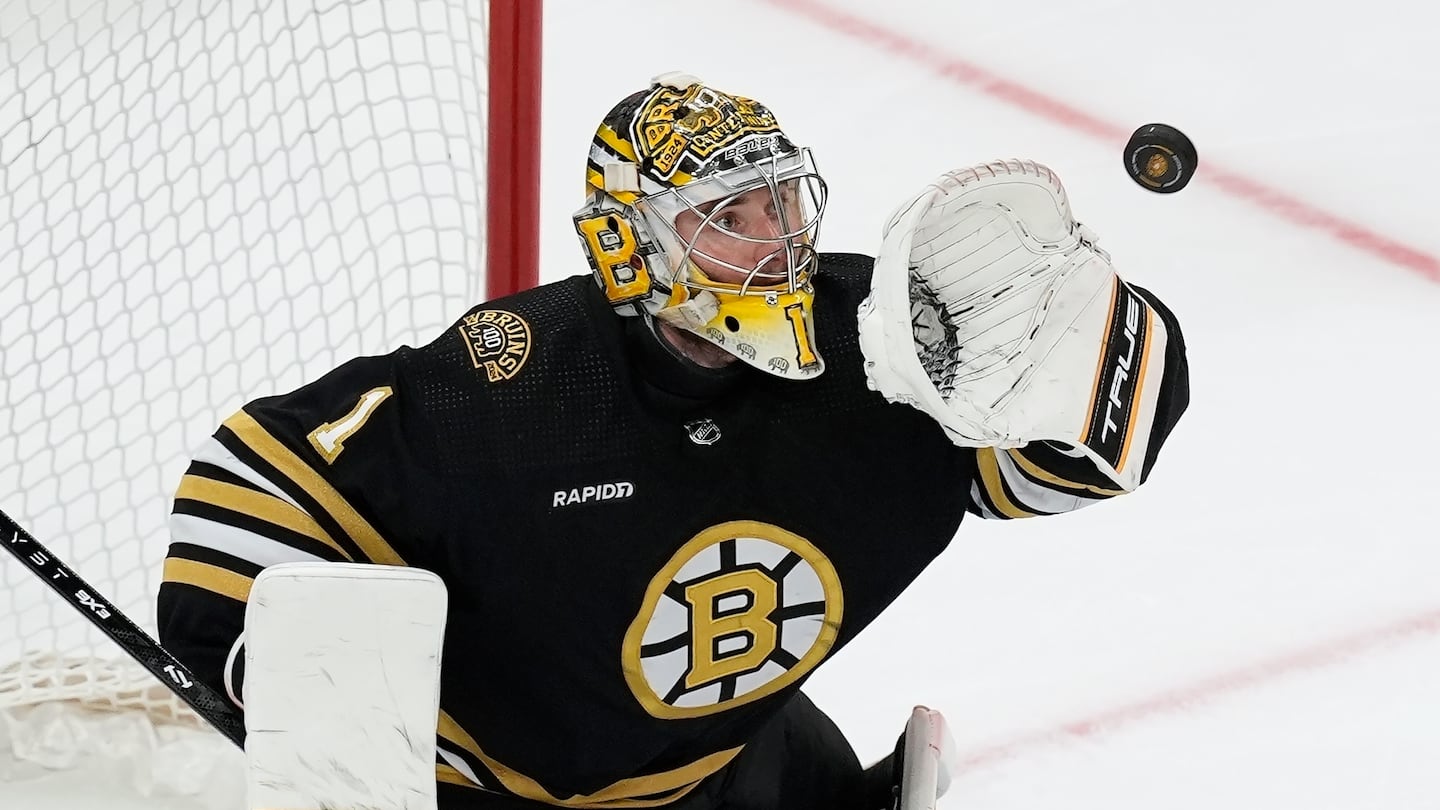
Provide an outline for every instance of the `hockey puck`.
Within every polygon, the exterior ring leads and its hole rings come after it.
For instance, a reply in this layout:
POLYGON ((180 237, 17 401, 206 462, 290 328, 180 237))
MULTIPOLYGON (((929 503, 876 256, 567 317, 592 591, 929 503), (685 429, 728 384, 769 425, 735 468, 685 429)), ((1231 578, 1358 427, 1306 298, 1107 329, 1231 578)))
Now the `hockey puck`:
POLYGON ((1152 123, 1140 127, 1132 135, 1125 148, 1124 157, 1126 170, 1135 182, 1147 190, 1158 193, 1172 193, 1181 190, 1190 181, 1198 162, 1196 150, 1191 140, 1177 129, 1166 124, 1152 123))

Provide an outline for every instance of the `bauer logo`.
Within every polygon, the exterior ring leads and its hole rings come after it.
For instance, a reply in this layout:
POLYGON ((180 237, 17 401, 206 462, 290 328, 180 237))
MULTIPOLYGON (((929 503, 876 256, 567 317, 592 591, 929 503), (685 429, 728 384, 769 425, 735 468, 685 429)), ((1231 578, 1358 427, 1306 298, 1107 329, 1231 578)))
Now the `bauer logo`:
POLYGON ((466 344, 474 368, 485 370, 489 382, 496 382, 511 379, 521 370, 528 358, 531 344, 531 333, 529 325, 523 318, 505 310, 480 310, 465 315, 459 331, 466 344))
POLYGON ((633 483, 621 481, 555 491, 552 496, 552 508, 557 508, 604 501, 611 501, 627 499, 635 493, 633 483))
POLYGON ((773 695, 812 671, 834 647, 842 619, 843 599, 839 578, 827 558, 806 539, 773 525, 756 521, 734 521, 706 528, 677 551, 651 581, 640 609, 627 631, 622 650, 622 669, 633 695, 651 716, 663 719, 693 718, 717 713, 773 695))

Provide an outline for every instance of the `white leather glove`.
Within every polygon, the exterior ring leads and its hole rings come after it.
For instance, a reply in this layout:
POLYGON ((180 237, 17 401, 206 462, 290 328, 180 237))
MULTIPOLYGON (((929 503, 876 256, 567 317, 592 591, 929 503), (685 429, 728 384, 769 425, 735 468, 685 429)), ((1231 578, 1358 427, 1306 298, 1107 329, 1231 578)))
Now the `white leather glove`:
POLYGON ((1073 219, 1063 186, 1048 168, 1029 161, 1009 160, 949 172, 898 208, 888 224, 874 268, 871 292, 858 311, 860 340, 870 384, 892 401, 905 402, 934 416, 957 446, 1011 448, 1042 440, 1057 441, 1090 458, 1125 490, 1137 487, 1164 356, 1165 328, 1146 301, 1118 278, 1107 254, 1094 246, 1094 235, 1073 219))

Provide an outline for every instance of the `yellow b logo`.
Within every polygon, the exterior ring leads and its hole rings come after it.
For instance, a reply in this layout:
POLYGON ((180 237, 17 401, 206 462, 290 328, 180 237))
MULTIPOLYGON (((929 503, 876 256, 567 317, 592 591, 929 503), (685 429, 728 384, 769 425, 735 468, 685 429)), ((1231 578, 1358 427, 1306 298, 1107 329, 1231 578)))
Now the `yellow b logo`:
POLYGON ((681 548, 652 580, 639 613, 626 634, 622 656, 625 678, 635 696, 651 715, 666 719, 705 716, 767 697, 795 682, 823 660, 835 643, 843 612, 842 588, 830 561, 806 539, 773 525, 754 521, 733 521, 706 529, 681 548))

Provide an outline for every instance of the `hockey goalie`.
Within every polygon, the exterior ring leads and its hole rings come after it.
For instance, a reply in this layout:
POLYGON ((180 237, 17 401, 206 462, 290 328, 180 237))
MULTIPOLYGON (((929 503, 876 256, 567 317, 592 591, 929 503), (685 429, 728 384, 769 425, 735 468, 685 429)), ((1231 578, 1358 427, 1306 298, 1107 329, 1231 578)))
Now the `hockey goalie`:
POLYGON ((760 102, 670 73, 621 99, 595 130, 584 164, 586 197, 572 220, 590 272, 475 306, 427 344, 351 360, 294 391, 251 400, 201 444, 178 487, 159 609, 163 644, 246 713, 253 807, 513 810, 565 807, 701 810, 924 810, 962 784, 952 737, 939 713, 921 707, 905 722, 895 756, 865 768, 842 732, 802 691, 808 677, 873 622, 953 540, 966 516, 997 520, 1052 515, 1114 500, 1144 484, 1189 400, 1184 346, 1177 320, 1153 293, 1122 280, 1092 231, 1075 221, 1066 189, 1045 165, 1009 160, 947 172, 894 210, 875 257, 818 252, 828 190, 813 158, 760 102))

